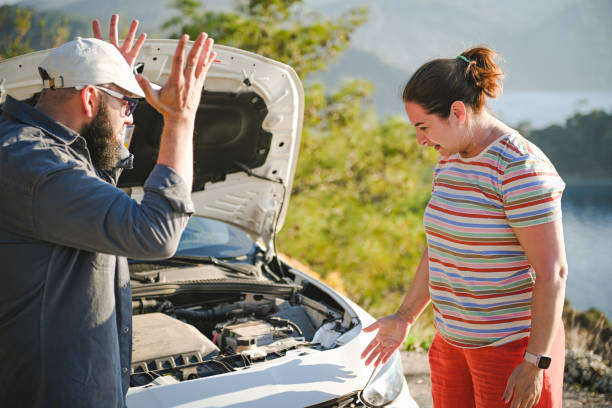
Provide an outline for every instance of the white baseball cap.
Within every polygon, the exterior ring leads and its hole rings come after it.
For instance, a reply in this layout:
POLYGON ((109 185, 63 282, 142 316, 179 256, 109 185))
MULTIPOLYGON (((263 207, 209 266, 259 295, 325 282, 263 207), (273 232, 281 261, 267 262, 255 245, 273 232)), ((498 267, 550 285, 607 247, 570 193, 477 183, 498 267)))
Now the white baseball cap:
POLYGON ((93 38, 82 38, 78 37, 74 40, 66 43, 56 48, 40 63, 39 70, 43 80, 43 88, 67 88, 74 87, 81 89, 87 85, 96 85, 112 83, 139 97, 145 97, 144 93, 135 78, 133 71, 123 56, 115 46, 107 42, 93 38))

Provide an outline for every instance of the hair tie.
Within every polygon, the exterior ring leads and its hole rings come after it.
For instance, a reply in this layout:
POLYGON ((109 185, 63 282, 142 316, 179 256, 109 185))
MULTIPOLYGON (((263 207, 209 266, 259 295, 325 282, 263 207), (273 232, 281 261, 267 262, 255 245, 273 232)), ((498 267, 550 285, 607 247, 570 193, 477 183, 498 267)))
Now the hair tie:
POLYGON ((469 64, 472 62, 466 57, 462 55, 460 55, 456 57, 456 59, 460 59, 464 61, 469 64))

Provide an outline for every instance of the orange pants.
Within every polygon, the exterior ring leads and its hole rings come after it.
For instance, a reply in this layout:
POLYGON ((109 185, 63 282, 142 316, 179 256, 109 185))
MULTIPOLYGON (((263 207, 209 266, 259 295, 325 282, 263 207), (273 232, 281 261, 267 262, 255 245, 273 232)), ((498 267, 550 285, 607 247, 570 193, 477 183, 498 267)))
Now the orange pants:
MULTIPOLYGON (((523 356, 528 344, 528 337, 497 347, 486 347, 474 349, 463 349, 449 344, 437 333, 429 351, 433 402, 435 408, 484 408, 507 407, 511 404, 505 404, 502 399, 508 379, 513 371, 523 360, 523 356)), ((562 408, 563 377, 565 354, 564 326, 562 324, 555 338, 551 352, 552 364, 543 374, 543 390, 537 408, 562 408)))

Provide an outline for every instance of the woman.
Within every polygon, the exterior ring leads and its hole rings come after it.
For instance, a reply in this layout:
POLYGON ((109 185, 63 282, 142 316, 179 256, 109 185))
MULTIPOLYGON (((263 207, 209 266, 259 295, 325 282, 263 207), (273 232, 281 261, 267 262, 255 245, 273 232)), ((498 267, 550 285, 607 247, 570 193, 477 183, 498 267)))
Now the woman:
POLYGON ((406 85, 403 94, 407 114, 416 131, 418 144, 435 148, 441 156, 434 172, 433 191, 424 216, 427 245, 407 295, 396 313, 378 320, 363 331, 379 331, 362 355, 366 362, 385 363, 404 340, 410 327, 431 300, 434 308, 436 334, 429 352, 434 407, 561 407, 564 355, 564 333, 561 319, 567 270, 561 219, 561 196, 565 185, 546 156, 534 145, 489 113, 484 107, 486 97, 497 97, 501 92, 503 74, 495 62, 496 52, 484 46, 465 51, 457 58, 432 60, 417 70, 406 85))

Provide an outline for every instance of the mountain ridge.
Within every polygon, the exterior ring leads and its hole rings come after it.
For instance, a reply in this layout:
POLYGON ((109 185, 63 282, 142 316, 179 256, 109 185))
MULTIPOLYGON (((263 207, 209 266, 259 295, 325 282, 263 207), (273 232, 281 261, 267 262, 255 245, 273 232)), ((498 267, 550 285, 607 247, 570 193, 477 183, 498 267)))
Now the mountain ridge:
MULTIPOLYGON (((466 0, 461 3, 449 0, 372 0, 366 3, 369 9, 368 21, 354 32, 351 48, 330 63, 328 71, 316 75, 327 84, 333 84, 346 73, 368 79, 374 83, 376 103, 390 107, 378 110, 389 113, 401 112, 401 106, 391 109, 397 90, 422 63, 437 57, 451 57, 472 46, 483 43, 491 46, 499 52, 502 58, 500 64, 506 75, 504 83, 509 90, 577 90, 612 89, 612 48, 607 43, 612 36, 612 3, 607 0, 560 0, 546 5, 528 0, 516 0, 511 3, 482 0, 466 0)), ((20 4, 48 10, 55 10, 88 18, 97 17, 106 25, 111 12, 121 12, 123 28, 133 18, 140 19, 142 29, 148 32, 150 37, 165 36, 160 27, 162 22, 177 13, 168 6, 169 0, 126 1, 122 0, 109 0, 101 4, 92 0, 24 0, 20 4)), ((303 10, 313 10, 327 16, 332 16, 364 4, 351 0, 304 0, 303 10)), ((228 2, 219 0, 202 1, 208 10, 228 9, 228 2)))

